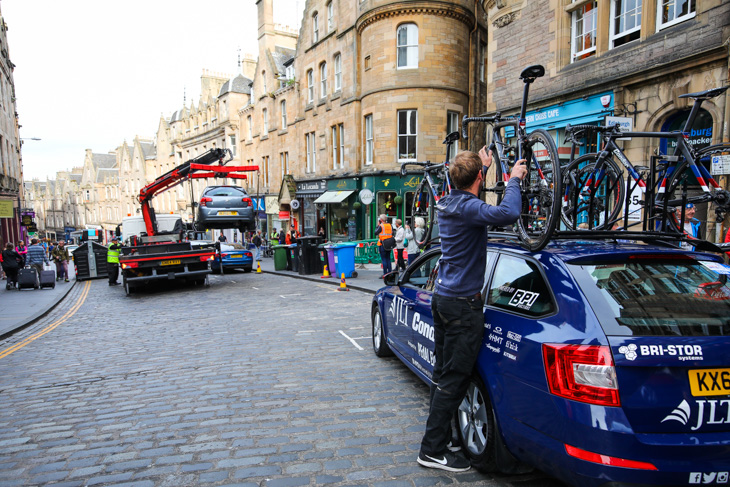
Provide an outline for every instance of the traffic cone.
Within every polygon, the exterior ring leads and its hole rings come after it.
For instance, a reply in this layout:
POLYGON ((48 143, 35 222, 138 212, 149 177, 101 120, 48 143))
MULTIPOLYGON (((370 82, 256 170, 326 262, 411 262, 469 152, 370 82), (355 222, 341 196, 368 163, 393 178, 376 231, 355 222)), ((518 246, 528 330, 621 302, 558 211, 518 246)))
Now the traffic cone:
POLYGON ((349 290, 346 285, 345 276, 345 275, 343 272, 341 275, 341 281, 340 286, 338 289, 338 291, 349 291, 349 290))
POLYGON ((326 265, 324 265, 323 276, 322 274, 321 278, 330 278, 331 276, 330 271, 329 273, 328 266, 326 265))
POLYGON ((256 273, 258 274, 262 273, 261 266, 260 267, 260 262, 257 262, 257 268, 256 273))

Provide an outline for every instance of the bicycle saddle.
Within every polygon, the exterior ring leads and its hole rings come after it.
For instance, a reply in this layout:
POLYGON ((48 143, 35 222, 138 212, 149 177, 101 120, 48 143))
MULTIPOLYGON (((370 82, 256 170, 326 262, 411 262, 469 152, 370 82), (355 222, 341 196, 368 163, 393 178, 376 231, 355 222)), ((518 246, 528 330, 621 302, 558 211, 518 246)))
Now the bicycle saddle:
POLYGON ((545 72, 545 68, 541 65, 533 65, 529 66, 522 71, 520 75, 520 79, 533 81, 536 77, 537 78, 544 76, 545 72))
POLYGON ((726 86, 724 87, 716 88, 694 93, 684 94, 677 96, 680 98, 685 98, 702 99, 704 100, 713 98, 718 96, 724 93, 730 86, 726 86))
POLYGON ((448 136, 444 139, 443 144, 454 142, 460 139, 460 134, 458 131, 454 131, 447 135, 448 136))

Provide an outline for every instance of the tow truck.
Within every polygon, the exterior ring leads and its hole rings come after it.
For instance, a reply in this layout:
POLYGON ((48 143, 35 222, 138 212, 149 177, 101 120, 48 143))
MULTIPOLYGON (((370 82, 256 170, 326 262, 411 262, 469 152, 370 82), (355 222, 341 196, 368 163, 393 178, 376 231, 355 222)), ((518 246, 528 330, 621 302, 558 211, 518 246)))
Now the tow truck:
POLYGON ((134 289, 149 282, 159 280, 183 280, 199 285, 209 286, 208 278, 211 271, 211 263, 216 257, 216 249, 214 245, 193 246, 187 237, 186 225, 180 219, 173 231, 159 232, 154 209, 151 205, 151 201, 154 196, 185 181, 193 179, 223 177, 235 179, 248 179, 244 172, 257 171, 259 166, 224 166, 233 158, 229 149, 216 148, 210 150, 198 157, 182 164, 142 188, 138 196, 146 232, 130 236, 128 246, 123 246, 119 259, 124 288, 127 295, 131 294, 134 289))

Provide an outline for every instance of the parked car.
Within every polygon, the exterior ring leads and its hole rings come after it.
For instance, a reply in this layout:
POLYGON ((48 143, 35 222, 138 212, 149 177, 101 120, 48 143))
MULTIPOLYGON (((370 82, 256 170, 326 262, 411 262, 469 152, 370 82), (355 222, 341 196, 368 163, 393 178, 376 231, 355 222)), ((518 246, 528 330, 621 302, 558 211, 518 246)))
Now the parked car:
POLYGON ((255 230, 255 212, 252 200, 243 188, 235 186, 209 186, 204 189, 199 202, 196 226, 200 230, 213 229, 237 228, 242 232, 255 230))
MULTIPOLYGON (((457 414, 458 435, 463 448, 475 466, 484 471, 514 472, 527 464, 575 486, 727 484, 730 459, 730 268, 716 255, 650 245, 579 241, 556 242, 534 254, 505 239, 490 240, 485 274, 484 337, 471 383, 457 414)), ((388 274, 372 303, 373 350, 377 356, 394 354, 425 382, 430 384, 434 362, 434 328, 430 305, 441 251, 436 247, 422 254, 402 275, 388 274)))
POLYGON ((251 251, 244 249, 243 245, 239 243, 220 243, 220 252, 212 263, 211 268, 213 272, 221 273, 221 264, 224 271, 238 268, 250 273, 253 268, 253 255, 251 251))
POLYGON ((72 261, 73 259, 73 251, 77 249, 80 246, 73 244, 69 245, 66 245, 66 247, 71 258, 72 261))

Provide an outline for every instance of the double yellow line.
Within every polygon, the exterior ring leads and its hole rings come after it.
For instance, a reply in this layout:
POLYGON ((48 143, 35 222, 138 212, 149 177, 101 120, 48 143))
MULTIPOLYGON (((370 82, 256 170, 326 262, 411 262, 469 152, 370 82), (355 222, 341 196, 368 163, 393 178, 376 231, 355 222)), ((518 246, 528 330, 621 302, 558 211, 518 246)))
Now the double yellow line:
POLYGON ((0 351, 0 359, 1 359, 24 347, 53 330, 73 316, 83 304, 89 293, 91 281, 86 281, 79 297, 77 301, 63 316, 40 331, 32 335, 20 342, 4 350, 0 351))

